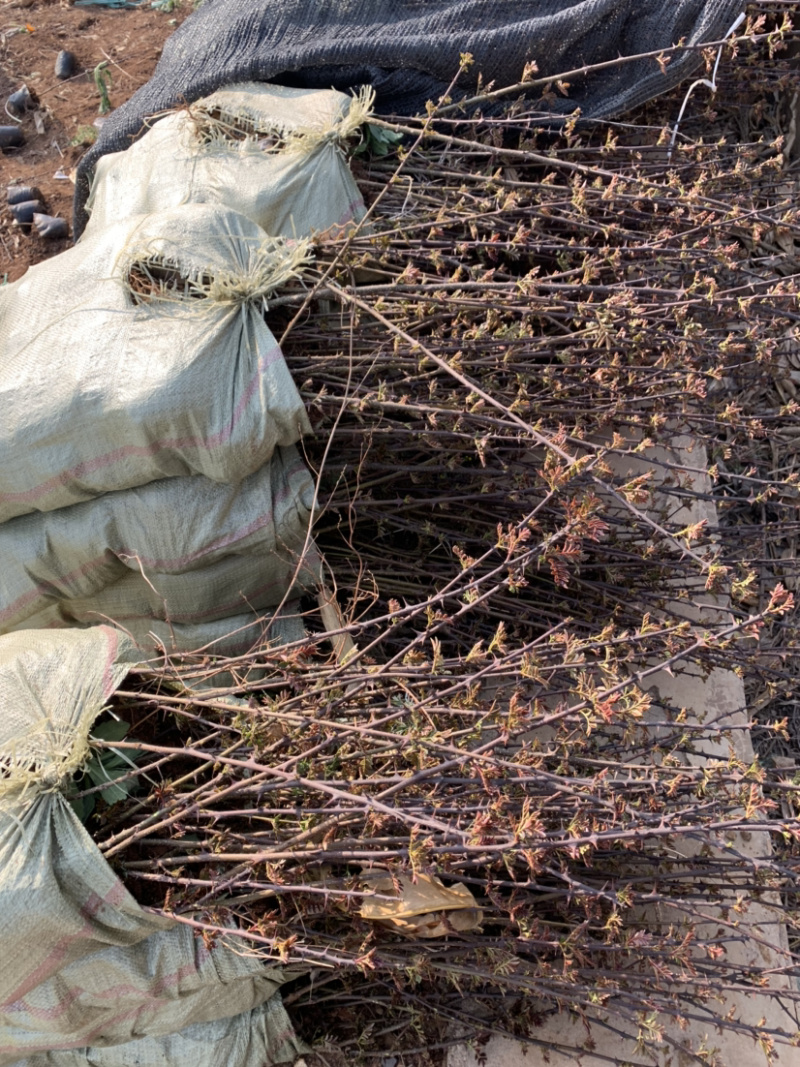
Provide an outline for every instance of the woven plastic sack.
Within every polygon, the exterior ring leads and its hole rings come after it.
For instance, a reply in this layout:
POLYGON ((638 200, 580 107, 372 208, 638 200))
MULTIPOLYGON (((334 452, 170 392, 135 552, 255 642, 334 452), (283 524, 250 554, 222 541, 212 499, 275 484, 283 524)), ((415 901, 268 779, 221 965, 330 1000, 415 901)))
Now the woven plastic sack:
POLYGON ((288 595, 317 586, 319 560, 309 533, 314 503, 314 483, 295 446, 277 449, 270 462, 237 486, 221 485, 202 477, 165 479, 55 511, 21 516, 0 525, 0 632, 43 625, 33 620, 49 609, 46 626, 104 622, 104 617, 120 622, 140 618, 162 619, 181 624, 202 624, 229 616, 276 606, 288 595))
MULTIPOLYGON (((151 666, 162 667, 174 657, 181 655, 183 681, 194 690, 229 688, 262 679, 265 673, 264 660, 269 660, 270 649, 304 642, 307 636, 299 601, 289 600, 277 610, 252 611, 209 622, 181 623, 146 617, 128 618, 116 624, 118 630, 140 650, 142 659, 151 666), (198 654, 194 669, 185 656, 190 653, 198 654)), ((97 625, 66 618, 62 605, 56 605, 32 617, 25 625, 32 630, 53 631, 67 627, 87 630, 97 625)))
MULTIPOLYGON (((279 612, 250 612, 207 623, 170 624, 163 621, 140 618, 127 620, 122 624, 141 649, 163 649, 168 653, 201 651, 212 657, 232 657, 247 656, 256 651, 301 641, 307 636, 297 601, 288 601, 279 612)), ((227 684, 218 673, 214 678, 217 685, 227 684)), ((254 674, 248 673, 248 677, 255 678, 254 674)))
POLYGON ((208 567, 176 575, 162 574, 146 578, 132 572, 95 596, 59 602, 58 608, 65 624, 79 623, 96 624, 111 620, 122 626, 141 620, 160 620, 178 626, 201 626, 247 613, 252 618, 262 612, 269 612, 288 598, 294 599, 303 592, 314 592, 320 584, 320 560, 313 544, 301 561, 266 553, 227 557, 208 567))
MULTIPOLYGON (((214 1027, 207 1028, 205 1053, 190 1033, 188 1046, 179 1033, 186 1027, 223 1020, 216 1030, 227 1041, 233 1028, 225 1020, 248 1013, 275 995, 284 976, 220 941, 210 950, 183 924, 142 910, 102 857, 65 798, 63 790, 88 757, 92 724, 138 654, 126 638, 107 626, 59 633, 25 631, 0 638, 0 925, 4 953, 0 970, 0 1065, 37 1062, 33 1057, 53 1051, 112 1046, 152 1039, 173 1035, 174 1060, 132 1058, 131 1050, 114 1061, 144 1067, 163 1062, 187 1063, 194 1052, 194 1067, 216 1064, 214 1027)), ((286 1035, 287 1019, 277 1012, 284 1060, 293 1058, 297 1047, 286 1035)), ((253 1057, 241 1063, 255 1067, 253 1057)), ((85 1057, 66 1062, 92 1062, 85 1057)))
POLYGON ((144 485, 161 478, 201 474, 218 482, 237 483, 269 461, 276 447, 294 444, 310 427, 304 407, 276 341, 265 323, 266 298, 275 287, 297 275, 306 259, 306 245, 268 238, 256 224, 231 210, 204 205, 188 205, 167 213, 128 221, 30 269, 19 282, 0 288, 0 388, 5 406, 0 428, 0 521, 37 510, 48 511, 91 499, 107 492, 144 485))
POLYGON ((371 94, 362 92, 356 99, 331 90, 303 90, 254 83, 232 86, 158 120, 142 139, 123 152, 107 155, 98 164, 87 209, 91 216, 86 235, 133 216, 161 212, 186 203, 220 204, 242 213, 272 236, 303 237, 360 220, 365 212, 364 202, 352 177, 344 153, 344 142, 368 119, 371 94))
POLYGON ((279 997, 275 996, 249 1013, 211 1022, 191 1025, 176 1035, 168 1035, 158 1038, 143 1038, 119 1046, 90 1048, 42 1053, 27 1058, 13 1067, 267 1067, 297 1059, 298 1043, 279 997))

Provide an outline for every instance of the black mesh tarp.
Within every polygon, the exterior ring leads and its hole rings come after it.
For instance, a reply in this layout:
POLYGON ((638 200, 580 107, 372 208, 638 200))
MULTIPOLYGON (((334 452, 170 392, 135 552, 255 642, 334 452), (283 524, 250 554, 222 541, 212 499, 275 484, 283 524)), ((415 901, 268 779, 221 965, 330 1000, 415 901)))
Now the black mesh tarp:
MULTIPOLYGON (((458 68, 461 53, 470 52, 476 62, 459 81, 460 91, 473 89, 478 75, 500 87, 519 82, 525 64, 534 59, 542 76, 673 46, 682 40, 689 46, 722 38, 742 8, 742 0, 208 0, 169 38, 153 78, 109 118, 98 140, 79 166, 75 198, 75 234, 85 225, 84 206, 96 160, 104 153, 126 148, 150 116, 181 103, 193 101, 226 84, 244 80, 267 80, 289 85, 346 89, 369 82, 377 90, 377 107, 382 113, 412 114, 424 109, 426 101, 439 98, 458 68)), ((664 72, 654 58, 614 66, 572 81, 568 96, 557 104, 565 113, 580 107, 585 118, 613 116, 671 88, 695 68, 700 58, 696 50, 674 55, 664 72)))

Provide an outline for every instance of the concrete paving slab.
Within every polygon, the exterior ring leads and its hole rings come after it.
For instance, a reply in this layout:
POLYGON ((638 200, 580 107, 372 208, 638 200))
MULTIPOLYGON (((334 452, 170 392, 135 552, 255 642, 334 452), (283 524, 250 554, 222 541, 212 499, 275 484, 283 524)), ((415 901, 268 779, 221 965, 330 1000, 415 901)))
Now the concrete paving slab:
MULTIPOLYGON (((637 1023, 623 1020, 615 1011, 598 1013, 589 1021, 567 1013, 548 1016, 527 1046, 496 1036, 480 1051, 458 1044, 448 1054, 447 1067, 609 1067, 696 1067, 767 1067, 771 1059, 749 1034, 735 1030, 736 1022, 745 1027, 757 1025, 800 1038, 800 1018, 793 1000, 781 998, 781 991, 795 990, 794 980, 781 972, 788 962, 788 938, 777 895, 747 901, 744 912, 732 910, 738 896, 734 882, 724 896, 707 902, 703 932, 723 939, 727 958, 733 967, 772 970, 766 990, 755 989, 746 999, 737 990, 716 1002, 694 1008, 694 1016, 681 1025, 666 1019, 662 1039, 640 1043, 637 1023), (723 1016, 730 1020, 724 1030, 718 1024, 723 1016)), ((686 709, 688 723, 714 724, 713 730, 694 751, 685 753, 687 764, 696 766, 714 760, 727 761, 732 754, 747 765, 753 760, 743 682, 733 671, 717 668, 706 674, 687 665, 673 674, 661 671, 647 680, 659 702, 686 709)), ((632 476, 650 470, 663 491, 654 493, 651 511, 656 522, 671 521, 683 526, 704 520, 714 529, 717 523, 704 447, 685 435, 676 434, 669 448, 655 448, 637 456, 614 457, 615 474, 632 476), (678 476, 689 481, 695 494, 678 501, 666 488, 678 476)), ((698 628, 730 618, 726 597, 705 593, 700 575, 690 603, 681 601, 681 608, 698 628)), ((729 835, 730 852, 745 858, 771 857, 771 842, 765 833, 742 832, 729 835)), ((644 917, 654 927, 687 921, 679 908, 651 907, 644 917)), ((800 1048, 780 1044, 773 1051, 773 1062, 781 1067, 800 1067, 800 1048)), ((684 855, 696 847, 683 842, 684 855)))

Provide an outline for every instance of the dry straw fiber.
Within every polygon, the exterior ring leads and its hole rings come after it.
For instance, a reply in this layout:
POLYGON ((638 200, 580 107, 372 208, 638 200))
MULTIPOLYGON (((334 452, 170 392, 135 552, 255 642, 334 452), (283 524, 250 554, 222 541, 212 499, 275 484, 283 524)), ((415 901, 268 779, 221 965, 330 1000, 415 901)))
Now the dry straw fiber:
POLYGON ((247 216, 271 236, 304 237, 362 219, 365 210, 362 198, 350 172, 343 150, 344 141, 367 120, 369 93, 355 98, 333 91, 308 91, 269 85, 247 84, 228 88, 202 100, 188 109, 165 116, 140 140, 125 151, 104 156, 97 169, 87 210, 91 213, 88 235, 136 215, 162 212, 185 203, 220 204, 247 216))

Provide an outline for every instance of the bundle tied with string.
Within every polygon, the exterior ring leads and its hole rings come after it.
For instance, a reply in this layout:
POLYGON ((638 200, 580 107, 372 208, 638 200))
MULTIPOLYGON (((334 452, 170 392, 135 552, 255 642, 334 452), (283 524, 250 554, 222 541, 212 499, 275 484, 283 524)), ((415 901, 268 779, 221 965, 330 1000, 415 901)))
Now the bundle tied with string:
POLYGON ((265 84, 246 83, 230 86, 183 109, 155 118, 148 132, 126 150, 105 156, 98 166, 87 208, 91 216, 88 235, 134 215, 162 212, 186 203, 208 203, 229 207, 251 219, 271 235, 297 238, 341 228, 364 217, 364 202, 350 172, 345 151, 348 140, 354 140, 371 115, 374 92, 367 86, 352 97, 332 90, 300 90, 265 84))
POLYGON ((31 269, 24 278, 0 291, 0 385, 6 412, 0 432, 0 522, 32 511, 49 511, 164 478, 201 474, 214 481, 235 485, 269 461, 277 447, 293 446, 310 427, 305 409, 276 341, 263 319, 268 295, 291 278, 299 277, 308 259, 307 243, 268 237, 256 224, 231 210, 202 205, 186 205, 156 216, 138 217, 89 236, 76 247, 31 269))
POLYGON ((103 858, 64 796, 70 781, 90 757, 93 724, 137 657, 134 646, 110 627, 96 627, 87 632, 25 632, 0 638, 0 832, 0 893, 4 902, 2 917, 3 966, 0 970, 0 1065, 67 1067, 140 1063, 212 1067, 220 1050, 237 1067, 294 1061, 300 1048, 277 993, 285 973, 230 948, 223 937, 210 949, 187 927, 142 909, 103 858))

